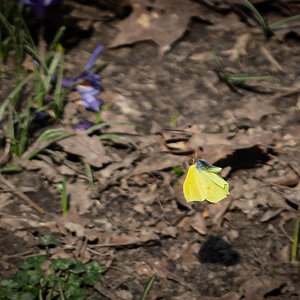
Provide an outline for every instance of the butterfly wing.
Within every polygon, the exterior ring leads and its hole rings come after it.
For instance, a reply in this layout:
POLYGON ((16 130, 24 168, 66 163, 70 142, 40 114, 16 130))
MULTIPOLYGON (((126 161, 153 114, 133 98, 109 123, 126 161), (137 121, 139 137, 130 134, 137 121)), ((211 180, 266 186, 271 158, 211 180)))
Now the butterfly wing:
POLYGON ((214 203, 219 201, 225 198, 229 193, 229 186, 227 182, 222 178, 216 174, 206 171, 200 171, 199 174, 200 179, 202 182, 204 186, 204 188, 206 192, 206 200, 207 200, 214 203))
POLYGON ((195 164, 189 168, 183 187, 183 191, 185 198, 187 202, 196 201, 204 201, 206 197, 206 192, 203 183, 200 179, 199 174, 200 173, 195 164))

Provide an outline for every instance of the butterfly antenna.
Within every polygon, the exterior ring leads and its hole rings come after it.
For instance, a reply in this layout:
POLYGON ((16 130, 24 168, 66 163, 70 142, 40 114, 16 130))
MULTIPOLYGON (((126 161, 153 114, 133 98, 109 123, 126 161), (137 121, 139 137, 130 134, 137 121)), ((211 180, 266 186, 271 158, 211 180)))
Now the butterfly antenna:
POLYGON ((195 163, 199 156, 198 157, 198 152, 197 149, 194 153, 193 163, 195 163))

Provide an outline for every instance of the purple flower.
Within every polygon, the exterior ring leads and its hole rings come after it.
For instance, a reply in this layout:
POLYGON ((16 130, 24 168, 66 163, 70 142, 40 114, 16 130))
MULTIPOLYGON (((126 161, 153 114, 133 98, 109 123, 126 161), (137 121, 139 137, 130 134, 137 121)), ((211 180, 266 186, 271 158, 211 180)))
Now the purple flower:
POLYGON ((32 6, 36 14, 39 19, 43 19, 45 11, 45 7, 51 5, 53 5, 63 0, 16 0, 24 4, 26 4, 32 6))
POLYGON ((86 120, 81 122, 73 128, 75 129, 73 130, 79 131, 86 130, 95 125, 95 123, 88 120, 86 120))
POLYGON ((83 105, 88 109, 94 111, 98 111, 103 104, 103 100, 96 97, 101 91, 101 77, 97 74, 90 72, 97 58, 100 54, 103 49, 103 44, 99 44, 92 54, 89 60, 82 73, 78 77, 72 78, 64 78, 62 81, 62 87, 69 87, 75 85, 76 90, 80 93, 81 98, 83 101, 83 105))
POLYGON ((50 115, 46 112, 42 110, 38 111, 37 110, 36 108, 32 107, 31 106, 30 111, 33 115, 34 116, 33 121, 36 123, 43 124, 47 122, 50 118, 50 115))

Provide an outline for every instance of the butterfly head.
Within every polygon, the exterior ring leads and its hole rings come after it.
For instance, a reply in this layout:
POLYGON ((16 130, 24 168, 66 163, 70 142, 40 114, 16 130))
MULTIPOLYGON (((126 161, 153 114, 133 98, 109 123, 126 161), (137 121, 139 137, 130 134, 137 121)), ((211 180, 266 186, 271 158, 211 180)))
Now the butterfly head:
POLYGON ((206 171, 214 173, 219 173, 222 169, 222 168, 211 165, 205 160, 203 159, 198 159, 196 162, 196 168, 200 171, 206 171))

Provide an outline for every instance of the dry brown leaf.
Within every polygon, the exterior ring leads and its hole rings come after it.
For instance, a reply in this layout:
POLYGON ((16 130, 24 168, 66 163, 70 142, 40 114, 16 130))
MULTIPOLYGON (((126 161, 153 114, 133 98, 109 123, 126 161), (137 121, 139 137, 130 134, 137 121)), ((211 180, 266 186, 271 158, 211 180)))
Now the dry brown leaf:
POLYGON ((260 222, 266 222, 280 214, 283 210, 284 209, 281 208, 277 209, 275 211, 271 210, 266 211, 262 217, 261 218, 260 222))
POLYGON ((196 255, 199 251, 200 249, 200 245, 197 243, 192 245, 184 244, 181 250, 180 261, 181 267, 185 270, 191 269, 192 268, 200 264, 199 260, 196 255))
POLYGON ((81 214, 87 213, 89 209, 93 204, 93 200, 91 200, 90 195, 90 191, 89 191, 87 186, 79 182, 77 182, 74 184, 67 183, 67 192, 70 197, 70 208, 76 208, 80 215, 81 214))
POLYGON ((254 277, 245 282, 241 287, 241 291, 243 291, 244 292, 245 300, 264 299, 265 299, 264 295, 273 290, 278 289, 279 289, 280 292, 280 285, 281 287, 283 283, 281 280, 272 278, 267 276, 261 276, 259 277, 254 277))
POLYGON ((2 228, 6 229, 10 231, 15 231, 19 229, 24 230, 24 228, 29 227, 37 228, 40 225, 39 222, 35 221, 31 218, 21 217, 10 215, 1 215, 0 222, 0 228, 2 228))
POLYGON ((135 43, 141 41, 151 40, 159 45, 160 53, 163 53, 168 50, 173 43, 181 37, 186 30, 192 16, 206 15, 203 11, 199 11, 200 7, 198 4, 187 0, 165 0, 153 2, 149 0, 132 0, 133 10, 129 17, 121 21, 117 26, 120 31, 110 45, 112 47, 116 47, 135 43))
POLYGON ((288 175, 273 177, 269 177, 264 180, 265 181, 272 184, 285 186, 292 187, 297 185, 299 181, 299 177, 295 174, 286 174, 288 175))
POLYGON ((258 121, 264 116, 277 113, 277 112, 276 108, 272 105, 266 102, 265 100, 254 97, 255 98, 248 99, 246 104, 235 110, 233 112, 236 118, 245 118, 250 119, 256 121, 258 121))
POLYGON ((166 153, 162 153, 156 152, 155 153, 151 153, 149 157, 138 163, 132 175, 136 175, 142 173, 149 173, 166 169, 171 168, 174 166, 179 165, 186 160, 185 159, 185 158, 166 153))
POLYGON ((229 195, 227 198, 217 203, 211 204, 208 205, 206 209, 207 212, 211 219, 214 224, 220 225, 222 221, 222 218, 231 204, 232 200, 231 196, 229 195))
POLYGON ((149 241, 159 240, 159 237, 152 231, 146 232, 142 234, 138 234, 132 233, 129 235, 124 234, 119 232, 101 232, 97 230, 86 230, 86 236, 89 240, 93 240, 98 239, 98 243, 94 245, 91 245, 90 248, 107 247, 116 247, 130 245, 139 245, 149 241))
POLYGON ((206 235, 207 233, 207 229, 205 220, 201 214, 200 213, 196 213, 191 219, 191 223, 190 224, 192 228, 200 234, 202 235, 206 235))
POLYGON ((233 140, 233 146, 234 150, 244 149, 251 148, 255 146, 258 146, 264 150, 265 150, 269 147, 273 140, 273 133, 269 131, 267 131, 259 127, 260 128, 252 128, 247 131, 244 133, 237 135, 233 140))
POLYGON ((66 152, 83 157, 85 163, 87 163, 95 167, 101 168, 105 164, 110 162, 111 160, 107 155, 106 157, 105 149, 102 143, 96 135, 91 137, 84 133, 79 133, 69 137, 63 140, 57 142, 66 152))

